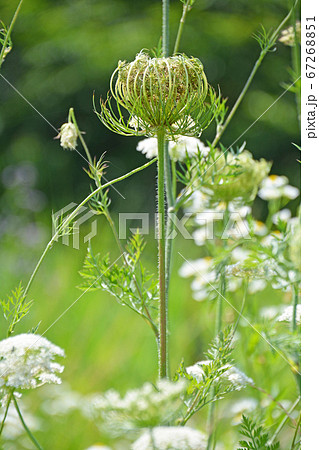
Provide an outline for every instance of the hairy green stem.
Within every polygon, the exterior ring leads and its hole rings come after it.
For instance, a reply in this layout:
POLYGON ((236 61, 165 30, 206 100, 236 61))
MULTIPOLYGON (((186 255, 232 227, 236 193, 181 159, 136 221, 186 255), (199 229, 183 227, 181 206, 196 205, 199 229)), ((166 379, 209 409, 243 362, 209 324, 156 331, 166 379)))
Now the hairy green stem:
MULTIPOLYGON (((139 167, 122 176, 112 180, 102 185, 89 194, 73 211, 63 222, 63 228, 65 229, 71 222, 75 217, 81 208, 89 201, 99 192, 109 186, 126 179, 132 175, 139 172, 143 170, 155 162, 158 158, 155 158, 150 161, 142 166, 139 167)), ((48 243, 37 264, 33 272, 32 273, 24 292, 24 296, 26 297, 33 281, 38 271, 40 266, 46 255, 61 232, 61 228, 59 228, 48 243)))
POLYGON ((158 211, 157 216, 158 238, 159 279, 159 294, 160 298, 159 311, 160 318, 159 355, 159 375, 161 379, 167 377, 167 364, 168 360, 167 353, 167 297, 166 293, 165 246, 166 237, 165 234, 165 190, 165 163, 164 159, 165 139, 165 133, 163 128, 157 132, 158 148, 158 211))
POLYGON ((17 412, 21 422, 30 439, 38 450, 44 450, 33 435, 28 427, 25 422, 19 407, 17 401, 15 397, 13 397, 13 401, 17 412))
POLYGON ((172 180, 171 165, 171 161, 170 159, 168 141, 165 141, 164 148, 164 154, 165 176, 165 189, 168 209, 166 225, 166 251, 165 255, 166 261, 166 291, 168 296, 169 291, 169 287, 171 272, 171 263, 173 252, 173 240, 172 235, 174 228, 174 222, 170 215, 174 207, 175 201, 174 190, 172 180))
POLYGON ((12 30, 17 18, 21 8, 23 1, 24 0, 21 0, 18 5, 15 12, 8 29, 4 40, 2 48, 0 54, 0 69, 4 61, 5 56, 5 52, 7 44, 9 41, 12 30))
POLYGON ((162 48, 164 58, 169 56, 169 0, 162 0, 162 48))
POLYGON ((186 4, 183 4, 182 16, 181 17, 177 34, 175 42, 173 54, 176 54, 178 51, 180 43, 181 37, 186 19, 187 12, 189 11, 190 7, 191 0, 187 0, 186 4))

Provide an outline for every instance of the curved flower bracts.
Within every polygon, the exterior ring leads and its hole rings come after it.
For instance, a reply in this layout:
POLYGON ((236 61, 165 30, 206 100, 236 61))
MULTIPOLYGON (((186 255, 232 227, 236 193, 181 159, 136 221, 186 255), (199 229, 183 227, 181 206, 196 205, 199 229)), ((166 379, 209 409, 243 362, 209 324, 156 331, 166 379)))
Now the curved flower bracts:
POLYGON ((178 55, 170 57, 152 58, 144 52, 139 52, 134 61, 129 63, 120 61, 111 78, 109 95, 105 101, 101 100, 101 113, 96 111, 103 124, 112 131, 124 135, 138 135, 155 136, 158 130, 165 129, 165 133, 168 138, 173 139, 178 135, 189 136, 200 136, 201 132, 212 122, 215 116, 225 109, 225 101, 220 98, 208 84, 202 63, 198 59, 184 55, 178 55), (113 98, 116 103, 114 108, 113 103, 113 98))

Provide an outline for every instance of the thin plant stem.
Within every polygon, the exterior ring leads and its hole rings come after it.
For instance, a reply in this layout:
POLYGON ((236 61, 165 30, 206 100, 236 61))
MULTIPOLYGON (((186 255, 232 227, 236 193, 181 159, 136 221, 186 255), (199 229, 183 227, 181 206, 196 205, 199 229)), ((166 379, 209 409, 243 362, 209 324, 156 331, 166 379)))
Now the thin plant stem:
POLYGON ((72 121, 76 128, 77 134, 84 149, 90 166, 92 167, 93 166, 93 162, 91 157, 90 152, 88 148, 80 130, 77 123, 75 116, 74 109, 72 108, 70 108, 69 112, 69 116, 68 120, 69 122, 72 121))
POLYGON ((17 412, 21 422, 30 439, 33 443, 37 449, 42 450, 44 450, 33 435, 28 427, 25 422, 19 407, 17 401, 15 397, 13 397, 13 401, 17 412))
MULTIPOLYGON (((291 330, 293 334, 296 331, 297 325, 297 309, 299 298, 299 289, 297 284, 293 285, 293 310, 292 315, 291 330)), ((295 378, 300 393, 301 390, 301 377, 299 373, 298 372, 294 372, 295 378)), ((294 360, 295 364, 299 367, 300 365, 299 354, 295 355, 294 360)))
MULTIPOLYGON (((292 8, 291 20, 294 34, 294 44, 292 47, 292 59, 293 69, 296 77, 300 77, 300 48, 298 40, 297 42, 296 23, 296 17, 295 8, 292 8)), ((297 85, 295 93, 296 104, 299 129, 301 129, 301 95, 300 90, 297 85)), ((290 6, 292 2, 293 1, 289 0, 289 6, 290 6)))
POLYGON ((298 287, 299 286, 295 285, 293 287, 293 309, 292 320, 291 329, 293 333, 296 330, 297 326, 297 310, 298 302, 299 298, 298 287))
POLYGON ((169 0, 162 0, 162 48, 164 58, 169 56, 169 0))
POLYGON ((172 163, 170 158, 168 145, 168 141, 165 141, 164 152, 165 176, 165 189, 168 209, 166 225, 166 255, 165 253, 166 261, 166 292, 168 297, 170 279, 171 273, 171 263, 173 252, 173 242, 172 233, 174 229, 174 222, 171 218, 170 215, 174 208, 175 202, 174 189, 172 179, 172 174, 171 167, 172 163))
POLYGON ((181 17, 177 34, 174 47, 173 54, 176 54, 178 51, 180 43, 181 37, 186 19, 187 13, 189 11, 190 7, 191 0, 187 0, 186 4, 183 4, 182 16, 181 17))
POLYGON ((297 444, 296 445, 296 440, 298 433, 299 428, 301 423, 301 414, 300 412, 299 416, 295 431, 292 442, 291 446, 291 450, 294 450, 297 444))
POLYGON ((23 1, 24 0, 21 0, 18 5, 12 19, 6 34, 3 44, 0 54, 0 69, 4 61, 6 47, 8 42, 9 42, 10 36, 17 18, 21 8, 23 1))
POLYGON ((165 206, 165 163, 164 159, 165 139, 165 133, 163 128, 157 132, 158 148, 158 211, 157 216, 158 238, 158 259, 159 266, 158 270, 159 274, 159 294, 160 298, 159 303, 160 326, 159 347, 159 377, 163 378, 167 377, 167 364, 168 360, 167 353, 167 306, 166 283, 166 274, 165 265, 166 261, 165 254, 165 206))
MULTIPOLYGON (((207 448, 210 449, 210 448, 214 449, 216 445, 216 430, 213 428, 217 421, 217 409, 218 403, 212 401, 209 406, 208 413, 207 421, 208 439, 208 443, 207 448)), ((215 334, 218 336, 222 328, 223 304, 223 298, 226 292, 226 279, 224 269, 221 275, 221 295, 217 298, 216 329, 215 334)), ((213 400, 214 396, 214 388, 212 390, 211 397, 213 400)))
POLYGON ((228 115, 226 120, 223 125, 220 125, 216 133, 216 135, 212 144, 212 147, 215 147, 221 138, 229 124, 236 112, 243 99, 255 76, 257 71, 268 52, 274 44, 277 38, 278 34, 281 29, 289 19, 293 12, 299 0, 296 0, 293 6, 289 12, 277 28, 272 34, 266 47, 262 49, 258 58, 254 65, 252 70, 242 90, 233 107, 228 115))
POLYGON ((0 436, 1 436, 4 426, 7 416, 10 404, 11 404, 12 399, 13 395, 13 391, 12 391, 9 396, 6 407, 4 414, 3 419, 0 426, 0 436))
POLYGON ((300 401, 300 397, 297 398, 297 399, 289 410, 289 416, 287 415, 285 416, 277 428, 275 432, 271 438, 269 442, 269 444, 272 444, 274 442, 281 431, 286 423, 290 415, 293 411, 300 401))
POLYGON ((279 408, 284 412, 291 421, 293 425, 296 425, 295 419, 293 418, 284 406, 269 393, 264 389, 254 384, 250 384, 251 387, 255 389, 264 394, 275 403, 276 403, 279 408))
MULTIPOLYGON (((150 161, 142 166, 135 169, 122 176, 112 180, 102 185, 90 193, 73 211, 63 222, 63 228, 67 227, 75 217, 81 208, 89 201, 99 192, 111 185, 124 180, 132 175, 139 172, 143 170, 155 162, 158 158, 155 158, 150 161)), ((61 232, 61 228, 59 228, 48 243, 37 264, 33 272, 32 273, 24 292, 24 296, 26 297, 33 281, 38 271, 40 266, 46 255, 51 248, 54 242, 58 237, 61 232)))

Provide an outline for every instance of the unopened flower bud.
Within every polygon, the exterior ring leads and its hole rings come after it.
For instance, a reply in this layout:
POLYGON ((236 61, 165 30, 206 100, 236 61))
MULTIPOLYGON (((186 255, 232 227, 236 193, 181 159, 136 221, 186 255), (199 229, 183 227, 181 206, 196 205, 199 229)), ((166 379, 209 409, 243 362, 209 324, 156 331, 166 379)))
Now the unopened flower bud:
POLYGON ((60 139, 60 145, 65 149, 75 150, 77 143, 78 134, 75 125, 71 122, 69 122, 62 125, 58 136, 60 139))

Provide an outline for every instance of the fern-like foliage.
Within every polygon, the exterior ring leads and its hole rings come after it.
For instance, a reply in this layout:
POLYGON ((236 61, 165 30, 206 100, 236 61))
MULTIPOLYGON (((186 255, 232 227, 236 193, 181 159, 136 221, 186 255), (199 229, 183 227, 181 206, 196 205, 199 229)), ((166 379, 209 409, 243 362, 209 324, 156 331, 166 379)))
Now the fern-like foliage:
POLYGON ((140 260, 145 245, 141 236, 137 232, 129 241, 126 247, 126 251, 122 256, 122 263, 111 263, 109 255, 101 256, 97 253, 95 256, 90 245, 80 274, 84 281, 79 287, 83 290, 87 290, 91 291, 99 289, 107 292, 116 298, 119 304, 126 306, 143 316, 147 315, 147 311, 154 309, 158 299, 158 284, 156 278, 146 270, 140 260))
POLYGON ((280 444, 277 442, 272 444, 268 443, 269 437, 262 426, 259 425, 251 419, 250 419, 243 414, 240 433, 249 440, 241 440, 239 443, 240 446, 238 450, 276 450, 280 449, 280 444))
POLYGON ((27 302, 21 282, 18 287, 12 290, 11 294, 7 296, 7 299, 0 300, 0 304, 3 311, 4 316, 8 323, 8 337, 12 334, 17 323, 24 317, 28 314, 31 306, 33 302, 29 301, 27 302))
POLYGON ((225 331, 220 332, 219 334, 211 344, 206 354, 209 359, 205 361, 200 362, 193 366, 186 368, 183 361, 177 372, 175 379, 182 378, 187 379, 189 382, 186 393, 185 402, 187 409, 181 422, 184 425, 192 416, 209 403, 213 402, 224 397, 224 395, 237 389, 235 385, 229 381, 226 374, 232 361, 231 354, 233 350, 232 344, 233 332, 232 327, 228 327, 225 331))

